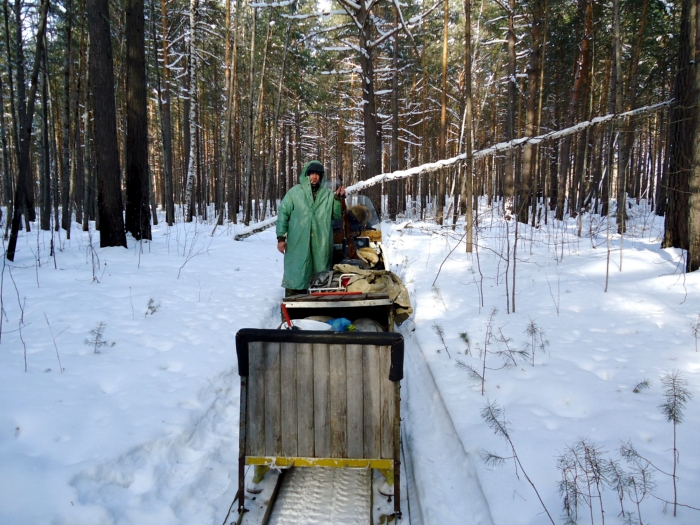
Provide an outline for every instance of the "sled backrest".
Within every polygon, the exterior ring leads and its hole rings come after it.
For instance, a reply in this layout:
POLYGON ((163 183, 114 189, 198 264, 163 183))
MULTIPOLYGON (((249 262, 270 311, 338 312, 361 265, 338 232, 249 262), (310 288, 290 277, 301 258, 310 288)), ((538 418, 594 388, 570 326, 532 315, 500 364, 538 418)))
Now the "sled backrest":
POLYGON ((241 434, 246 463, 285 466, 368 466, 391 469, 397 456, 399 413, 399 382, 403 374, 403 337, 395 333, 340 333, 288 330, 261 330, 245 329, 238 332, 236 340, 240 374, 242 378, 241 434))

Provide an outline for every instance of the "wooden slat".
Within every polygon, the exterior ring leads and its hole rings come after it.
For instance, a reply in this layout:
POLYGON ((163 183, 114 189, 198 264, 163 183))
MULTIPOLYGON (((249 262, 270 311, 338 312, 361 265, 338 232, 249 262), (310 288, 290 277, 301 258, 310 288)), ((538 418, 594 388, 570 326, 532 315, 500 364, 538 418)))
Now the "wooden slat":
POLYGON ((330 365, 330 418, 331 452, 330 457, 335 458, 348 458, 347 449, 347 386, 345 345, 333 344, 329 347, 330 365))
POLYGON ((380 402, 381 408, 381 458, 389 459, 393 457, 393 426, 395 409, 394 406, 394 383, 388 379, 391 363, 391 350, 389 346, 377 347, 379 352, 380 370, 381 396, 380 402))
POLYGON ((297 448, 298 417, 297 415, 297 358, 296 345, 292 343, 282 343, 280 350, 280 361, 281 365, 280 376, 281 418, 282 452, 282 456, 294 456, 298 455, 297 448))
POLYGON ((314 457, 314 405, 313 356, 311 344, 296 344, 296 362, 297 413, 298 441, 297 445, 299 456, 310 457, 314 457))
POLYGON ((330 379, 329 356, 329 346, 325 344, 313 344, 314 401, 313 405, 314 425, 314 457, 330 457, 331 448, 330 443, 330 379))
POLYGON ((281 455, 281 410, 280 387, 280 343, 264 343, 265 365, 265 445, 266 455, 281 455))
POLYGON ((346 345, 346 352, 347 397, 347 426, 348 458, 364 458, 363 443, 363 370, 363 349, 361 345, 346 345))
POLYGON ((379 356, 377 347, 364 345, 363 348, 363 386, 364 400, 363 404, 364 418, 364 441, 363 445, 365 458, 379 458, 381 451, 380 445, 381 425, 381 412, 380 401, 381 395, 380 384, 379 356))
POLYGON ((248 391, 247 424, 247 438, 246 455, 264 455, 265 445, 265 430, 264 425, 265 403, 264 364, 263 344, 259 342, 251 342, 249 345, 249 362, 248 391))

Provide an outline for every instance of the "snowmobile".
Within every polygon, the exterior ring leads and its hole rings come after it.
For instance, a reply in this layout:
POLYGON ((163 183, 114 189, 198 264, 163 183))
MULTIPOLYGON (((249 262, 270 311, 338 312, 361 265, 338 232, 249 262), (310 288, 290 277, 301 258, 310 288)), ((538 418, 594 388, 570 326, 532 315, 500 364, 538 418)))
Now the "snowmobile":
POLYGON ((407 501, 402 486, 400 419, 400 382, 403 377, 403 336, 394 331, 396 299, 381 240, 380 222, 369 198, 353 195, 344 206, 344 220, 334 224, 334 270, 313 276, 306 294, 285 298, 280 307, 285 319, 280 329, 242 329, 235 335, 241 390, 237 507, 239 523, 261 524, 274 523, 387 523, 403 517, 402 523, 410 523, 410 513, 403 514, 407 501), (305 329, 304 321, 326 326, 325 330, 305 329), (347 323, 333 325, 340 318, 347 323))

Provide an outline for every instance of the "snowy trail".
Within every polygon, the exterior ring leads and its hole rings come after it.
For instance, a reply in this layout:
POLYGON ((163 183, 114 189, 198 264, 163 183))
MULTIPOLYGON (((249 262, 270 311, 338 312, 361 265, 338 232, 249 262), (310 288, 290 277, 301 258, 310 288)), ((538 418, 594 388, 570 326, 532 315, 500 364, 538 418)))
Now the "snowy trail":
POLYGON ((411 459, 413 473, 417 481, 416 487, 419 497, 419 507, 423 523, 463 523, 471 525, 494 525, 491 513, 472 462, 472 455, 467 453, 443 400, 417 339, 411 334, 404 333, 406 343, 405 366, 405 378, 401 385, 405 402, 402 412, 405 423, 404 445, 411 459))
MULTIPOLYGON (((461 233, 426 222, 383 224, 385 247, 394 272, 407 284, 416 312, 401 328, 408 345, 402 386, 404 483, 414 524, 425 524, 543 525, 549 522, 531 488, 510 462, 496 468, 479 459, 483 450, 509 455, 508 445, 491 431, 479 413, 487 401, 503 406, 519 457, 557 523, 562 521, 557 459, 583 437, 609 458, 629 467, 617 456, 621 441, 628 442, 666 472, 672 469, 673 428, 657 408, 664 397, 663 376, 674 370, 681 372, 692 395, 678 431, 678 501, 699 509, 700 457, 696 443, 700 425, 700 338, 692 331, 700 325, 700 272, 682 274, 682 251, 658 247, 664 219, 633 203, 620 271, 620 238, 611 236, 610 289, 605 293, 606 229, 598 216, 583 218, 588 237, 577 237, 575 221, 521 229, 518 249, 517 312, 508 312, 504 281, 505 222, 482 201, 478 258, 454 247, 461 233), (491 327, 512 339, 513 350, 534 344, 526 329, 536 324, 547 344, 531 358, 501 370, 495 356, 483 386, 455 363, 478 364, 493 307, 500 310, 491 327), (471 337, 471 353, 460 335, 471 337)), ((5 268, 4 310, 0 360, 0 524, 44 525, 221 524, 236 491, 239 382, 233 336, 241 327, 278 327, 282 257, 276 250, 274 231, 265 231, 238 243, 231 240, 234 229, 221 229, 211 238, 211 226, 192 223, 156 227, 152 243, 129 243, 130 248, 95 249, 101 261, 93 268, 90 254, 100 240, 74 228, 71 241, 61 239, 50 259, 50 232, 21 232, 17 260, 5 268), (85 341, 99 322, 106 322, 105 345, 97 354, 85 341), (153 313, 145 311, 151 299, 160 307, 153 313)), ((625 499, 625 512, 640 512, 644 523, 696 525, 700 512, 681 506, 675 518, 670 506, 648 496, 638 508, 625 499)), ((606 524, 624 525, 617 494, 607 488, 603 495, 606 524)), ((656 472, 657 498, 673 499, 671 478, 656 472)), ((503 349, 491 341, 489 350, 503 349)))

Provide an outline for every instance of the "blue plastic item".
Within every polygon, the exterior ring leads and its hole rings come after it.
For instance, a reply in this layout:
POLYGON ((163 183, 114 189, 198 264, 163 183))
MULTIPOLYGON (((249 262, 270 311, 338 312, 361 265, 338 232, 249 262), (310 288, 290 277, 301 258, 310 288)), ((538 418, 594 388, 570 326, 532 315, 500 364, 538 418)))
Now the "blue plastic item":
POLYGON ((337 318, 326 321, 326 323, 330 325, 333 331, 338 332, 353 331, 355 327, 347 318, 337 318))

